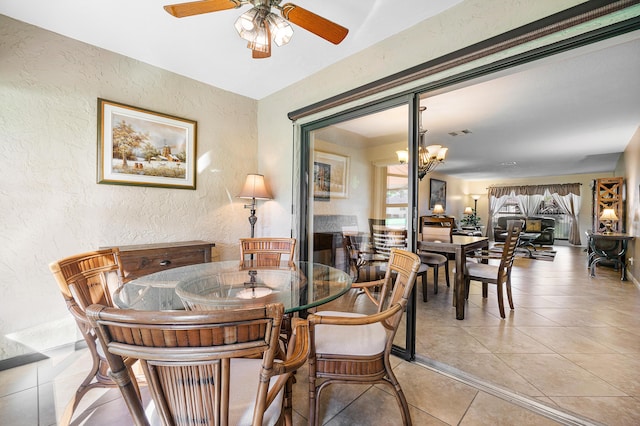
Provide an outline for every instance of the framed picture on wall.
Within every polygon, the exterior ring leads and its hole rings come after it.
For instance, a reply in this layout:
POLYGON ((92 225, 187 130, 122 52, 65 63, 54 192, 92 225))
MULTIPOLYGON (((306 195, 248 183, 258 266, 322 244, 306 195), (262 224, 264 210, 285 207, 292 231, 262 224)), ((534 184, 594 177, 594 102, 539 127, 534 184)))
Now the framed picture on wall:
POLYGON ((328 200, 331 198, 348 198, 349 157, 336 154, 314 151, 314 200, 328 200))
POLYGON ((313 171, 314 175, 314 200, 319 201, 329 201, 331 189, 330 190, 331 174, 331 165, 324 163, 318 162, 314 162, 314 167, 313 171))
POLYGON ((429 207, 432 211, 436 204, 440 204, 446 211, 446 182, 438 179, 430 178, 430 196, 429 207))
POLYGON ((98 183, 188 189, 196 189, 196 121, 186 119, 139 108, 98 98, 98 183))

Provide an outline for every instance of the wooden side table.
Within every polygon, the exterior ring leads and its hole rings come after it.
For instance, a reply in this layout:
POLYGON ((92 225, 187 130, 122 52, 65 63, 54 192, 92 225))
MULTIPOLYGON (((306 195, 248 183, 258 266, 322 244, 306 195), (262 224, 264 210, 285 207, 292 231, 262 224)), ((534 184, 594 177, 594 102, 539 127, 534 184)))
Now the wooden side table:
POLYGON ((215 244, 210 242, 195 240, 197 241, 174 242, 149 244, 133 245, 113 246, 119 248, 124 271, 124 281, 126 282, 159 271, 184 266, 201 263, 211 262, 211 251, 215 244))

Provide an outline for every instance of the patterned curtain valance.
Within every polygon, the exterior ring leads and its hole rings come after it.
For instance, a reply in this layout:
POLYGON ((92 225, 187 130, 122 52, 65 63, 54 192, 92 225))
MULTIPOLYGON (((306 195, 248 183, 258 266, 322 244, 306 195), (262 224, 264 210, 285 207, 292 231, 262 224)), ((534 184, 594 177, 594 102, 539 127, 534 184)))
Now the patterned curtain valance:
POLYGON ((580 196, 580 183, 571 183, 567 184, 557 184, 535 185, 510 186, 490 187, 489 190, 489 196, 493 196, 497 198, 504 196, 510 195, 513 193, 516 195, 544 195, 547 190, 548 190, 550 194, 557 194, 561 196, 572 194, 580 196))

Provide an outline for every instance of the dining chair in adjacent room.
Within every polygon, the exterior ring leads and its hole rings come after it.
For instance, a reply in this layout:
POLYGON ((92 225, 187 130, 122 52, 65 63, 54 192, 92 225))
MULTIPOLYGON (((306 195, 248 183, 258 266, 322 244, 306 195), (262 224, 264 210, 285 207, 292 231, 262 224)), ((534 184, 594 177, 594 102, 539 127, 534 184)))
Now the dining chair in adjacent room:
POLYGON ((420 265, 420 259, 416 254, 393 248, 391 252, 380 292, 380 297, 371 299, 377 306, 376 313, 369 315, 349 312, 329 311, 320 311, 308 316, 310 342, 308 363, 309 377, 309 424, 316 426, 319 422, 319 413, 321 391, 331 384, 385 384, 391 388, 400 407, 403 424, 412 424, 407 402, 401 387, 392 370, 389 358, 398 326, 402 320, 420 265))
MULTIPOLYGON (((439 268, 444 265, 445 273, 446 286, 450 288, 449 265, 449 259, 447 254, 429 251, 420 250, 418 253, 422 262, 430 267, 434 268, 434 294, 438 294, 438 282, 439 268)), ((424 241, 431 241, 452 242, 453 223, 451 222, 447 225, 443 225, 444 222, 438 222, 434 224, 423 222, 421 239, 424 241)), ((426 276, 422 278, 423 292, 423 301, 427 302, 427 281, 426 276)))
MULTIPOLYGON (((97 343, 97 337, 94 330, 86 316, 86 309, 89 305, 98 303, 112 307, 112 293, 122 284, 123 272, 118 248, 112 248, 88 252, 68 257, 51 263, 49 267, 55 278, 64 299, 86 343, 92 359, 91 369, 79 386, 75 394, 66 407, 59 423, 65 425, 69 424, 76 408, 83 396, 91 389, 117 386, 110 376, 109 366, 101 347, 97 343)), ((126 365, 130 366, 135 360, 126 359, 126 365)))
POLYGON ((471 280, 482 282, 482 297, 486 298, 488 294, 488 283, 497 284, 497 295, 499 311, 502 318, 506 318, 504 306, 503 287, 506 287, 507 296, 510 309, 514 309, 511 286, 511 273, 520 234, 523 226, 522 222, 518 220, 508 221, 507 234, 501 254, 492 254, 489 252, 474 255, 468 259, 466 263, 465 280, 465 290, 468 298, 469 287, 471 280), (488 261, 491 259, 499 259, 499 265, 476 262, 484 259, 488 261))
MULTIPOLYGON (((305 363, 308 350, 308 330, 306 321, 296 319, 286 360, 276 360, 279 334, 284 307, 280 302, 252 308, 203 311, 141 311, 111 308, 100 305, 90 306, 87 311, 90 320, 96 329, 111 364, 125 374, 122 357, 134 357, 140 360, 155 407, 156 413, 163 425, 279 425, 292 419, 284 406, 285 385, 295 370, 305 363)), ((141 401, 125 397, 136 425, 148 425, 154 418, 153 414, 145 414, 141 401)), ((123 394, 131 394, 130 384, 120 388, 123 394)))
POLYGON ((241 263, 250 260, 257 266, 278 266, 283 259, 282 258, 284 255, 289 265, 293 265, 296 243, 296 239, 292 238, 268 238, 246 238, 240 239, 240 255, 241 263))

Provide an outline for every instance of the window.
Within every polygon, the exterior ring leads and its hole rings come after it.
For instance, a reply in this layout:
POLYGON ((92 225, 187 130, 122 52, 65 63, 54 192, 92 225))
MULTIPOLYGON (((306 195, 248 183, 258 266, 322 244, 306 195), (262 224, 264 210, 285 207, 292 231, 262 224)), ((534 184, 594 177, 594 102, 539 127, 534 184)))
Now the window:
POLYGON ((408 201, 409 197, 408 188, 408 164, 398 164, 396 165, 390 165, 386 167, 385 209, 384 210, 388 225, 399 228, 406 229, 408 213, 408 201))
MULTIPOLYGON (((555 218, 554 235, 555 239, 567 240, 569 237, 570 226, 571 224, 569 215, 564 214, 553 198, 548 192, 545 195, 543 200, 538 207, 535 213, 536 216, 543 216, 555 218)), ((495 227, 497 223, 497 219, 502 216, 518 216, 522 214, 516 197, 509 197, 508 200, 493 218, 493 226, 495 227)))

